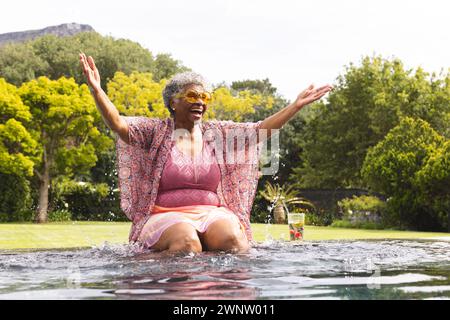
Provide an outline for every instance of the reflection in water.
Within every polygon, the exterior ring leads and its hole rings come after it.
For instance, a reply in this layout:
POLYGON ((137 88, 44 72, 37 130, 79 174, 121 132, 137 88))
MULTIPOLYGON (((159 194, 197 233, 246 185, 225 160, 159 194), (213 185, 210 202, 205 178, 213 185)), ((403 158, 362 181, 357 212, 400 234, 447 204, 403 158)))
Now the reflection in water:
POLYGON ((400 240, 378 241, 333 241, 292 243, 272 240, 254 247, 246 254, 211 253, 189 254, 172 254, 138 251, 132 246, 112 246, 107 244, 89 249, 0 252, 0 299, 218 299, 387 299, 419 299, 450 298, 450 241, 410 241, 400 240))
POLYGON ((151 275, 142 275, 121 279, 116 283, 117 289, 111 292, 121 299, 135 298, 150 299, 168 299, 172 300, 183 299, 200 299, 204 300, 211 299, 240 299, 238 300, 255 299, 257 296, 257 289, 239 281, 249 279, 248 270, 244 269, 233 269, 222 272, 201 272, 197 273, 185 272, 178 272, 167 274, 162 274, 155 277, 151 275))

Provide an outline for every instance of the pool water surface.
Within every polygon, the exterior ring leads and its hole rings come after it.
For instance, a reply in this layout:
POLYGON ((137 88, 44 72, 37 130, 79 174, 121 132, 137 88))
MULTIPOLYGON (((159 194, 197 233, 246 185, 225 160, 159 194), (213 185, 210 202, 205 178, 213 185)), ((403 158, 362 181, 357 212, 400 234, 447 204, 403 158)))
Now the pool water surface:
POLYGON ((153 252, 138 252, 134 247, 127 245, 104 245, 87 249, 24 251, 0 251, 0 299, 221 299, 444 299, 450 299, 450 241, 389 240, 347 241, 305 241, 301 242, 269 241, 258 244, 245 254, 216 253, 208 252, 197 254, 164 254, 153 252))

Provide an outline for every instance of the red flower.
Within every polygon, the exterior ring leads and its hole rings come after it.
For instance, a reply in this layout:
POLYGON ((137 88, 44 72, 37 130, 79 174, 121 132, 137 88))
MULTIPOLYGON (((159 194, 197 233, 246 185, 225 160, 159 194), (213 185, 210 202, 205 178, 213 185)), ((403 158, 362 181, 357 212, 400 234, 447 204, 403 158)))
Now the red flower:
POLYGON ((295 238, 300 238, 300 234, 301 236, 300 232, 296 232, 295 234, 295 238))

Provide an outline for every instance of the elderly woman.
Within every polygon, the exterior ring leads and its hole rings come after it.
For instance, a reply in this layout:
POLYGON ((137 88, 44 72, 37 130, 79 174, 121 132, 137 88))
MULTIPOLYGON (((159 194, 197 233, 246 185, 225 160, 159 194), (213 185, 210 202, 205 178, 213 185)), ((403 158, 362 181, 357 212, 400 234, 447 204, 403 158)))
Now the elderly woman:
POLYGON ((200 75, 190 72, 175 75, 167 84, 163 92, 165 106, 170 110, 171 118, 157 119, 142 117, 122 117, 100 86, 100 76, 93 59, 81 53, 80 62, 92 94, 106 124, 118 135, 117 148, 121 208, 132 222, 130 241, 136 242, 142 247, 162 251, 200 252, 204 250, 216 250, 240 252, 247 251, 252 240, 249 218, 259 176, 257 162, 229 163, 229 150, 225 147, 219 148, 206 138, 210 132, 221 146, 228 146, 227 135, 233 131, 244 137, 245 143, 243 148, 246 159, 257 156, 256 143, 251 143, 252 133, 267 130, 279 129, 301 109, 308 104, 319 99, 332 89, 329 85, 318 88, 311 86, 301 93, 293 103, 263 121, 252 123, 238 123, 230 121, 201 121, 211 97, 208 85, 200 75))

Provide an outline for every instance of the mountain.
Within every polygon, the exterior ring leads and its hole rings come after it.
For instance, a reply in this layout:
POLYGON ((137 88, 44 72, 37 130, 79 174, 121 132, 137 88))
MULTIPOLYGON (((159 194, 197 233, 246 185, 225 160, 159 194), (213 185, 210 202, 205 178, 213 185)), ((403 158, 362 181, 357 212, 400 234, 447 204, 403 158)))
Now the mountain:
POLYGON ((68 23, 56 26, 52 26, 37 30, 31 30, 27 31, 15 32, 0 34, 0 46, 6 43, 17 42, 21 42, 34 39, 38 37, 50 34, 58 36, 69 36, 74 35, 78 33, 83 32, 96 31, 89 25, 80 24, 74 23, 68 23))

